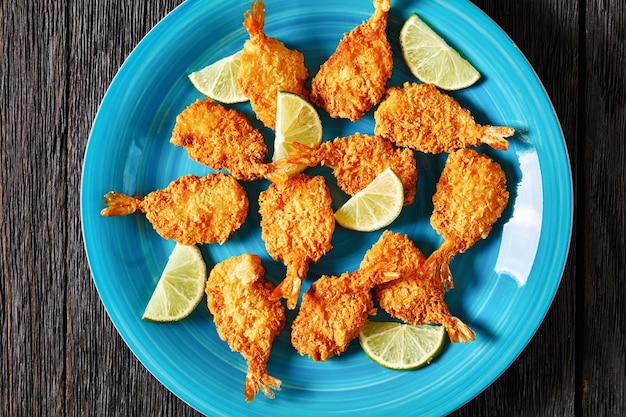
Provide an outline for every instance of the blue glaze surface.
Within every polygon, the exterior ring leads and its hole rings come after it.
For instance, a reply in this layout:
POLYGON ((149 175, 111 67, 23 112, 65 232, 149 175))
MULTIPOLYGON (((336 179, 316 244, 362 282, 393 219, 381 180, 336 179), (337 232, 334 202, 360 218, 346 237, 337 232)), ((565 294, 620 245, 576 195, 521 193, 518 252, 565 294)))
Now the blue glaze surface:
MULTIPOLYGON (((212 172, 189 159, 185 151, 168 143, 176 115, 200 96, 187 79, 187 74, 240 49, 248 36, 241 24, 249 1, 187 0, 153 28, 130 55, 111 84, 96 117, 86 151, 82 181, 81 212, 85 245, 95 285, 112 322, 135 355, 166 387, 197 410, 210 416, 269 415, 336 416, 358 411, 362 415, 444 415, 465 404, 495 380, 519 355, 540 325, 558 288, 568 251, 572 224, 572 182, 568 157, 558 119, 540 81, 520 51, 494 23, 470 2, 461 0, 393 1, 387 32, 394 51, 394 71, 388 86, 414 81, 402 59, 397 39, 402 24, 414 11, 478 68, 483 76, 477 85, 451 94, 483 124, 510 125, 519 130, 506 152, 479 148, 501 163, 507 175, 511 201, 488 238, 454 259, 451 266, 456 286, 446 297, 451 312, 477 331, 476 341, 466 345, 450 345, 432 365, 414 372, 389 371, 368 360, 355 340, 347 352, 322 364, 298 355, 289 342, 289 323, 275 342, 267 369, 284 384, 273 401, 260 394, 250 405, 242 399, 246 365, 244 359, 219 339, 204 300, 190 317, 178 323, 158 324, 141 321, 141 316, 174 243, 160 238, 141 214, 111 219, 100 216, 103 195, 111 190, 139 196, 164 187, 181 175, 212 172)), ((303 52, 311 76, 333 51, 343 34, 370 17, 373 4, 361 1, 266 1, 266 33, 303 52)), ((442 240, 430 226, 431 198, 446 156, 416 154, 419 172, 416 201, 388 228, 408 234, 426 255, 436 249, 442 240)), ((261 181, 244 184, 252 204, 246 222, 225 245, 204 245, 202 251, 209 268, 227 257, 247 252, 261 256, 268 278, 276 284, 284 277, 285 267, 269 257, 260 236, 257 196, 269 183, 261 181)), ((322 274, 337 274, 356 269, 366 250, 375 242, 381 232, 363 234, 336 228, 332 250, 311 268, 302 290, 322 274)), ((325 141, 357 132, 373 133, 372 111, 357 123, 333 120, 321 109, 325 141)), ((232 106, 244 112, 265 135, 271 154, 273 132, 260 126, 248 104, 232 106)), ((336 209, 347 197, 335 187, 332 192, 336 209)), ((316 168, 310 172, 326 176, 331 187, 333 182, 329 169, 316 168)))

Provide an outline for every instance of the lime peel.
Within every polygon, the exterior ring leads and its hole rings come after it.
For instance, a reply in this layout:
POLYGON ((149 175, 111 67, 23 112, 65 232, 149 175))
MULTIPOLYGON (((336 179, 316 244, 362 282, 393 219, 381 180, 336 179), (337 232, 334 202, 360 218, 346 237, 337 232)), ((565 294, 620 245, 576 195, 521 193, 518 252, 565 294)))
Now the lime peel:
POLYGON ((213 100, 228 104, 238 103, 248 101, 248 99, 241 90, 238 83, 238 74, 241 63, 242 50, 234 54, 223 58, 203 68, 188 75, 188 77, 194 87, 200 92, 213 100))
POLYGON ((200 302, 203 296, 207 278, 207 269, 199 248, 194 245, 184 245, 176 244, 160 277, 141 319, 157 322, 170 322, 180 320, 190 315, 200 302))
POLYGON ((446 344, 446 332, 443 326, 426 324, 417 326, 410 324, 394 322, 370 322, 366 323, 359 335, 359 341, 365 353, 375 362, 389 369, 402 370, 418 369, 427 365, 442 352, 446 344))
POLYGON ((457 90, 471 86, 479 80, 481 76, 478 71, 440 36, 414 13, 405 21, 400 33, 400 44, 403 56, 412 74, 422 82, 433 84, 445 90, 457 90))
POLYGON ((335 216, 337 223, 346 229, 367 232, 378 230, 391 224, 401 213, 404 203, 404 189, 400 179, 392 168, 386 168, 366 187, 354 195, 336 211, 335 216))
MULTIPOLYGON (((294 93, 283 91, 279 91, 277 101, 276 130, 272 160, 274 162, 278 161, 287 157, 294 147, 293 143, 296 142, 309 147, 317 146, 321 145, 323 132, 321 120, 314 106, 302 97, 294 93)), ((290 174, 302 171, 307 167, 304 165, 293 165, 289 170, 290 174)))

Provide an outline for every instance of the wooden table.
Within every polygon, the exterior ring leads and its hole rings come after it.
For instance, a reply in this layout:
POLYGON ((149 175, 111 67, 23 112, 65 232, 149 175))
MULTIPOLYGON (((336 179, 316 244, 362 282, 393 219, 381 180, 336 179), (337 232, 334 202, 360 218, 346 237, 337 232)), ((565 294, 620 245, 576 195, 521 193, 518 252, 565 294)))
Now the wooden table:
MULTIPOLYGON (((108 85, 131 50, 156 23, 182 1, 178 0, 140 1, 123 0, 51 1, 34 0, 27 2, 3 2, 0 12, 2 64, 0 120, 0 288, 1 416, 190 416, 199 414, 170 393, 136 359, 118 335, 101 304, 89 272, 83 245, 79 212, 79 188, 84 151, 97 108, 108 85)), ((625 254, 626 144, 626 1, 618 0, 600 2, 563 0, 482 0, 474 2, 509 34, 534 67, 553 102, 563 128, 572 166, 575 191, 575 220, 573 238, 564 277, 553 304, 533 340, 509 369, 479 396, 455 412, 454 416, 626 416, 626 317, 625 254)))

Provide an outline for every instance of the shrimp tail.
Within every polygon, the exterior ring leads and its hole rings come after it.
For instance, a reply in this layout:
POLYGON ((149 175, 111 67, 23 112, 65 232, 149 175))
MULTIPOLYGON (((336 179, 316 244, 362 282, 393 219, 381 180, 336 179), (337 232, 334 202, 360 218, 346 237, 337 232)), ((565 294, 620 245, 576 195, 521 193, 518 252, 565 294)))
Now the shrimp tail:
POLYGON ((286 158, 284 158, 273 162, 267 165, 268 169, 264 176, 264 178, 274 183, 283 183, 287 181, 291 176, 299 171, 297 165, 288 162, 286 158))
POLYGON ((310 167, 318 165, 323 159, 319 151, 319 146, 308 146, 298 142, 293 142, 293 149, 286 158, 287 163, 305 165, 310 167))
POLYGON ((274 301, 282 298, 286 298, 287 302, 287 308, 291 310, 295 309, 299 295, 300 290, 301 286, 301 280, 295 277, 287 277, 280 283, 279 283, 273 291, 270 297, 270 300, 274 301))
POLYGON ((373 0, 375 11, 368 23, 375 31, 380 31, 384 32, 386 28, 387 24, 388 15, 391 5, 391 0, 373 0))
POLYGON ((437 269, 437 275, 443 284, 444 290, 447 292, 454 288, 454 282, 453 278, 448 261, 440 265, 437 269))
POLYGON ((431 279, 442 281, 443 287, 446 292, 454 288, 454 281, 449 264, 454 254, 453 250, 448 250, 448 245, 444 244, 440 248, 429 256, 425 262, 423 268, 431 279))
POLYGON ((254 375, 249 371, 246 376, 244 388, 244 396, 246 401, 249 402, 253 401, 259 389, 260 389, 267 398, 273 399, 275 396, 273 390, 280 390, 282 382, 278 379, 267 374, 265 374, 259 377, 254 375))
POLYGON ((141 209, 142 198, 128 196, 114 191, 110 191, 105 196, 103 202, 107 207, 101 210, 100 214, 103 216, 123 216, 131 214, 141 209))
POLYGON ((378 285, 395 280, 401 277, 400 272, 396 271, 397 267, 392 263, 386 260, 381 260, 362 269, 355 271, 355 275, 350 282, 350 288, 355 291, 366 290, 378 285))
POLYGON ((255 1, 251 3, 250 9, 244 14, 244 20, 243 25, 250 35, 251 37, 256 36, 265 36, 263 31, 264 27, 265 15, 265 7, 263 1, 255 1))
POLYGON ((318 153, 319 146, 307 146, 298 142, 293 142, 293 149, 288 156, 268 164, 268 172, 264 177, 274 183, 281 183, 285 181, 294 174, 300 172, 306 167, 316 166, 321 162, 322 158, 318 153))
POLYGON ((505 138, 512 136, 515 132, 515 129, 511 127, 497 126, 486 126, 485 128, 483 137, 481 138, 483 142, 487 144, 493 148, 499 150, 508 150, 508 142, 505 138))
POLYGON ((374 7, 376 11, 389 12, 391 5, 391 0, 374 0, 373 3, 374 7))
POLYGON ((475 333, 464 323, 459 319, 453 316, 446 319, 444 324, 449 337, 452 343, 467 343, 475 340, 475 333))
POLYGON ((375 280, 375 285, 377 285, 389 282, 397 279, 401 277, 401 274, 398 272, 385 271, 381 271, 381 272, 377 274, 377 276, 375 280))
POLYGON ((296 265, 287 265, 287 273, 285 278, 276 287, 272 292, 270 296, 270 301, 275 301, 285 297, 287 301, 287 308, 291 310, 295 309, 298 299, 300 291, 302 280, 306 275, 308 271, 308 262, 301 262, 296 265))

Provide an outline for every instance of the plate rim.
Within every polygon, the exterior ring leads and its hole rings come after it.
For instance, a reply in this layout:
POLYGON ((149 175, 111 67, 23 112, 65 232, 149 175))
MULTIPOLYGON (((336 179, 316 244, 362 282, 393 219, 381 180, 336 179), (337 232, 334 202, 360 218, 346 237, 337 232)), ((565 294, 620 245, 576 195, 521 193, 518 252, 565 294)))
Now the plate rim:
MULTIPOLYGON (((145 40, 156 36, 170 21, 174 22, 178 15, 184 13, 197 2, 193 0, 187 0, 176 7, 151 28, 133 49, 116 73, 103 96, 93 121, 85 151, 81 175, 80 190, 81 231, 91 275, 99 297, 110 319, 117 331, 133 354, 152 375, 179 398, 193 408, 201 411, 186 395, 173 389, 163 376, 154 372, 147 358, 137 352, 132 346, 136 344, 111 314, 109 305, 102 297, 98 282, 94 274, 89 246, 89 239, 84 220, 84 211, 85 207, 83 197, 86 185, 85 178, 86 167, 93 135, 100 119, 103 105, 119 82, 120 75, 131 63, 137 51, 145 47, 145 40)), ((551 297, 542 301, 546 308, 542 308, 543 313, 524 344, 514 353, 511 361, 477 391, 470 394, 455 408, 448 411, 450 412, 461 407, 484 391, 508 369, 530 342, 543 322, 555 298, 566 268, 572 241, 574 211, 573 200, 573 182, 570 159, 561 124, 553 105, 540 79, 526 57, 505 32, 492 19, 476 6, 468 1, 460 0, 459 3, 463 2, 474 8, 479 14, 490 21, 499 32, 499 35, 504 35, 508 41, 515 49, 534 76, 534 80, 539 83, 542 92, 552 111, 551 115, 556 123, 560 137, 559 146, 563 152, 563 156, 567 167, 567 178, 568 188, 565 201, 561 200, 561 204, 567 209, 568 226, 565 248, 559 252, 561 256, 554 264, 560 266, 557 279, 553 281, 551 297)))

